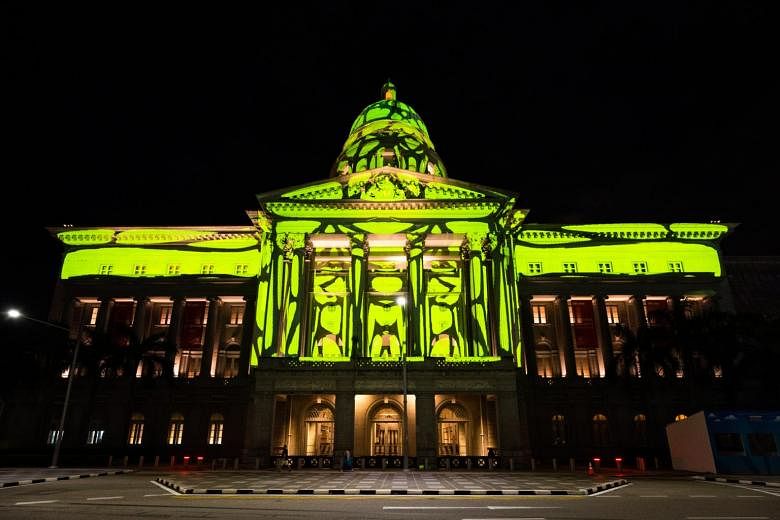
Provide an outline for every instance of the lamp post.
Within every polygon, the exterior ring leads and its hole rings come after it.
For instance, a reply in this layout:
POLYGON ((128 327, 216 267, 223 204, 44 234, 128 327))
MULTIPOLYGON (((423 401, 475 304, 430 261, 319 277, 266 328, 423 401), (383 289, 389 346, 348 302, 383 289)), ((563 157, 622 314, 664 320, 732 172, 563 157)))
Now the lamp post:
MULTIPOLYGON (((77 358, 81 341, 81 321, 79 321, 74 352, 68 375, 68 382, 61 415, 59 427, 57 432, 55 446, 50 467, 53 469, 58 467, 58 462, 62 441, 64 434, 64 428, 72 384, 76 368, 77 358)), ((54 328, 70 332, 69 328, 46 321, 27 316, 15 309, 7 310, 7 316, 13 319, 21 318, 54 328)))

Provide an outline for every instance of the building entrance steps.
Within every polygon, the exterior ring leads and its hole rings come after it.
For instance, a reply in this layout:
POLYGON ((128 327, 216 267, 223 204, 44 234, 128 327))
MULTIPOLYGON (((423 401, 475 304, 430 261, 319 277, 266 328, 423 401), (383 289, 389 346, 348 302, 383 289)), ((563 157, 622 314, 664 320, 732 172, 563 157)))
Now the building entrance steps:
POLYGON ((183 494, 249 494, 350 495, 366 494, 371 495, 588 495, 627 484, 628 480, 606 476, 566 475, 551 473, 492 472, 487 474, 447 472, 362 471, 340 472, 330 470, 281 472, 261 470, 250 472, 175 472, 163 474, 155 478, 157 482, 183 494))

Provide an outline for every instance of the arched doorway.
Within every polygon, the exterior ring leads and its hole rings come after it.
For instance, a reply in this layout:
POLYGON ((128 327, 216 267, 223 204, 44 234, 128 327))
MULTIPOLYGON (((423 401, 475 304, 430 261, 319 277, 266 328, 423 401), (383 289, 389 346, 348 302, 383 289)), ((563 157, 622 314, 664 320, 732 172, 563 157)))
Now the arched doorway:
POLYGON ((438 415, 438 454, 441 456, 465 456, 469 454, 468 447, 468 429, 469 421, 467 413, 464 407, 459 404, 454 403, 450 403, 440 408, 438 415))
POLYGON ((383 403, 376 407, 372 412, 370 416, 371 434, 371 439, 370 443, 372 456, 396 456, 402 454, 402 412, 397 406, 391 403, 383 403))
POLYGON ((324 404, 315 404, 310 407, 305 416, 305 454, 308 456, 314 456, 318 455, 329 456, 333 455, 334 425, 334 414, 332 409, 324 404))

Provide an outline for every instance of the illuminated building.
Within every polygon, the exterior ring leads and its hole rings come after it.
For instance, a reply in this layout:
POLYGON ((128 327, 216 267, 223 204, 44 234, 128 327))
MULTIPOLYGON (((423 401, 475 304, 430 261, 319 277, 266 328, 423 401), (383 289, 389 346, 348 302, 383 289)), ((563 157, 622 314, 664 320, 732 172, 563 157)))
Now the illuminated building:
MULTIPOLYGON (((665 366, 627 357, 623 347, 644 328, 664 327, 712 305, 731 308, 717 243, 730 229, 720 223, 529 225, 517 194, 449 178, 421 118, 386 83, 380 100, 364 109, 356 120, 327 180, 258 195, 259 208, 249 213, 252 225, 202 228, 71 228, 51 230, 67 248, 51 318, 82 329, 105 357, 86 367, 74 394, 73 415, 66 427, 65 448, 81 454, 180 457, 184 454, 234 458, 265 465, 285 446, 309 465, 331 464, 348 448, 367 465, 399 466, 404 452, 418 464, 482 464, 491 447, 508 463, 527 464, 530 458, 585 458, 595 454, 664 456, 663 426, 680 413, 718 403, 714 393, 701 404, 681 389, 690 366, 682 358, 671 375, 665 366)), ((43 443, 59 411, 56 396, 39 410, 46 418, 29 434, 30 446, 43 443)))

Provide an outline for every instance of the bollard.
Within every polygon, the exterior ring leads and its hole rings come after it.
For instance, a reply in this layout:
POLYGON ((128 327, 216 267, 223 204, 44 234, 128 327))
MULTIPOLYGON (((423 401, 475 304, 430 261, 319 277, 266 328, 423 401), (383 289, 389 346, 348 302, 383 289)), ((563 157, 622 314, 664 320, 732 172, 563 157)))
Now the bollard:
POLYGON ((557 458, 554 457, 552 460, 552 465, 554 473, 555 472, 559 471, 558 470, 557 458))
POLYGON ((216 459, 212 459, 211 468, 211 469, 213 472, 216 468, 216 459))
POLYGON ((159 465, 159 455, 156 455, 154 461, 154 467, 158 467, 159 465))
POLYGON ((659 470, 659 460, 657 456, 655 456, 654 459, 655 469, 658 470, 659 470))
POLYGON ((234 470, 238 470, 239 468, 239 459, 237 456, 235 459, 234 457, 234 461, 233 468, 234 470))
POLYGON ((255 470, 259 470, 260 466, 260 457, 255 457, 255 470))
POLYGON ((600 470, 601 458, 599 457, 594 457, 593 460, 594 464, 594 468, 596 472, 599 472, 600 470))
POLYGON ((382 470, 386 470, 387 464, 387 459, 383 457, 382 460, 382 470))
POLYGON ((514 457, 510 457, 509 461, 510 467, 510 471, 514 471, 515 469, 515 461, 514 457))
POLYGON ((618 472, 622 472, 622 463, 623 461, 621 457, 616 457, 615 459, 616 467, 618 472))
POLYGON ((536 462, 534 457, 533 457, 530 459, 531 469, 532 472, 536 470, 536 462))
POLYGON ((139 468, 143 467, 144 463, 144 457, 142 454, 139 458, 138 466, 139 468))
POLYGON ((445 459, 445 467, 447 471, 450 471, 451 469, 451 462, 449 458, 445 459))
POLYGON ((226 458, 222 458, 221 460, 222 464, 221 463, 222 468, 221 469, 225 470, 226 468, 227 463, 227 459, 226 458))
POLYGON ((172 468, 175 464, 175 456, 172 455, 170 458, 170 465, 172 468))
POLYGON ((569 460, 570 471, 573 472, 577 471, 576 470, 575 460, 572 456, 569 460))
POLYGON ((472 469, 472 462, 470 457, 468 457, 466 463, 467 469, 470 470, 472 469))
POLYGON ((111 467, 113 462, 113 457, 111 454, 108 458, 108 467, 111 467))
POLYGON ((429 467, 429 461, 428 457, 425 457, 424 460, 424 470, 427 471, 428 471, 429 467))
POLYGON ((126 467, 128 466, 128 458, 129 458, 126 454, 123 459, 123 466, 126 467))
POLYGON ((642 472, 646 471, 646 466, 644 457, 641 457, 641 456, 636 458, 636 466, 638 471, 642 472))

